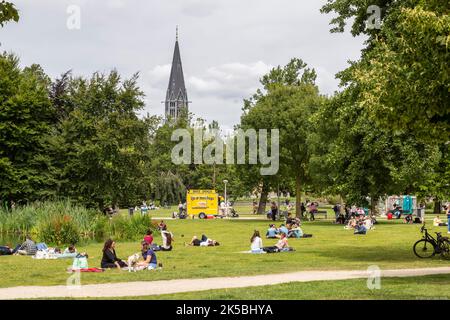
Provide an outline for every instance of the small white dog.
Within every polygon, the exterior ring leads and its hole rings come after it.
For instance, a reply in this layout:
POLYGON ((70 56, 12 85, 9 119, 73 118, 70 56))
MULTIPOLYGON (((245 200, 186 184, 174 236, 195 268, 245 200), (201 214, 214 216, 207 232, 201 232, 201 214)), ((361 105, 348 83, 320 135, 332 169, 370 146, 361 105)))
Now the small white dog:
POLYGON ((136 265, 139 259, 140 255, 141 254, 137 253, 129 257, 128 258, 128 270, 129 272, 133 271, 136 272, 137 270, 136 265))

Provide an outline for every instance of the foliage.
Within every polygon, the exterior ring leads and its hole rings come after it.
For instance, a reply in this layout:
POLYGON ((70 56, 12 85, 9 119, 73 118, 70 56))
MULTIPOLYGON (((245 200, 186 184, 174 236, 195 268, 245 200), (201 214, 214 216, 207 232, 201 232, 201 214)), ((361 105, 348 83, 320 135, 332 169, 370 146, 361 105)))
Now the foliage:
POLYGON ((19 20, 19 16, 18 11, 13 3, 3 0, 1 1, 0 2, 0 27, 3 27, 7 22, 12 21, 18 22, 19 20))
POLYGON ((62 216, 53 216, 50 220, 44 221, 38 226, 39 234, 39 239, 44 242, 54 244, 60 245, 65 244, 75 244, 79 242, 80 238, 79 232, 76 225, 72 220, 72 218, 68 215, 64 215, 62 216))

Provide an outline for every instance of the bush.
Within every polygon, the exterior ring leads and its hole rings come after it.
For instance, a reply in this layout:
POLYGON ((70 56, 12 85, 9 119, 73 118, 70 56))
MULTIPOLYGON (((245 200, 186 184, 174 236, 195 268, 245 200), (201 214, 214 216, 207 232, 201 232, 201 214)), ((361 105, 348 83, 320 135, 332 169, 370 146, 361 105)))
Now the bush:
POLYGON ((128 216, 120 215, 115 215, 110 221, 109 230, 110 236, 117 239, 128 240, 136 240, 140 238, 145 234, 148 229, 156 229, 149 215, 133 215, 132 217, 128 216))
POLYGON ((67 244, 75 244, 79 242, 80 238, 79 231, 76 225, 71 217, 67 215, 62 216, 56 216, 52 217, 49 221, 44 222, 38 227, 39 233, 39 237, 41 241, 48 243, 60 245, 67 244))

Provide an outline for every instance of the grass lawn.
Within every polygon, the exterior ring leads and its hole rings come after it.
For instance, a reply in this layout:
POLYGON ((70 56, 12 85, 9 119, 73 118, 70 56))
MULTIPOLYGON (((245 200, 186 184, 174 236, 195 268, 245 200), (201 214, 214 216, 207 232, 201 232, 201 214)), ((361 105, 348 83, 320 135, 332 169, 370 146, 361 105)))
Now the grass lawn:
MULTIPOLYGON (((165 266, 161 272, 146 272, 130 273, 118 270, 109 270, 103 273, 91 274, 82 274, 82 284, 134 281, 145 281, 169 279, 248 275, 291 272, 305 270, 366 269, 372 265, 377 265, 381 268, 423 268, 437 266, 448 266, 449 262, 437 257, 429 260, 421 260, 415 257, 412 251, 412 246, 420 237, 420 225, 407 225, 392 221, 381 221, 376 228, 365 236, 356 236, 341 226, 332 224, 328 221, 304 222, 303 229, 305 233, 312 233, 315 237, 308 239, 290 239, 290 245, 296 248, 296 252, 271 255, 255 255, 238 253, 249 249, 249 239, 256 228, 264 234, 269 221, 233 220, 195 220, 167 221, 170 230, 174 233, 176 241, 172 252, 158 252, 158 260, 165 266), (221 242, 221 247, 184 247, 184 241, 189 241, 193 235, 204 234, 221 242)), ((68 277, 65 269, 72 264, 70 260, 34 260, 30 257, 16 256, 0 256, 0 270, 1 274, 0 287, 6 287, 30 285, 65 285, 68 277)), ((79 245, 77 250, 89 252, 89 267, 100 267, 102 243, 90 243, 85 245, 79 245)), ((134 253, 139 251, 139 242, 119 242, 116 247, 117 255, 123 259, 134 253)), ((273 245, 275 240, 265 240, 263 245, 273 245)), ((447 231, 444 227, 430 229, 430 231, 447 231)), ((160 238, 156 237, 156 243, 160 242, 160 238)))
POLYGON ((445 300, 450 299, 450 275, 434 275, 429 276, 406 278, 382 278, 380 289, 371 290, 367 288, 367 279, 361 279, 334 281, 300 282, 295 282, 278 285, 234 289, 214 290, 165 295, 150 296, 123 298, 119 299, 168 300, 374 300, 378 299, 387 300, 414 300, 418 299, 445 300))

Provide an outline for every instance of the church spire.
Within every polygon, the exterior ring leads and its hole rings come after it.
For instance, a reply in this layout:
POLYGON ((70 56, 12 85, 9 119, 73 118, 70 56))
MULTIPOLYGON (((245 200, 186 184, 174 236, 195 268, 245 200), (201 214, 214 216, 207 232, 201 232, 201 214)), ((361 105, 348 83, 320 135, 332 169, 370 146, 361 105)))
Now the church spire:
POLYGON ((188 105, 189 103, 185 86, 183 70, 182 66, 181 57, 178 39, 178 25, 176 28, 176 39, 171 71, 166 97, 165 104, 165 112, 166 118, 170 118, 175 119, 180 115, 182 109, 188 109, 188 105))

